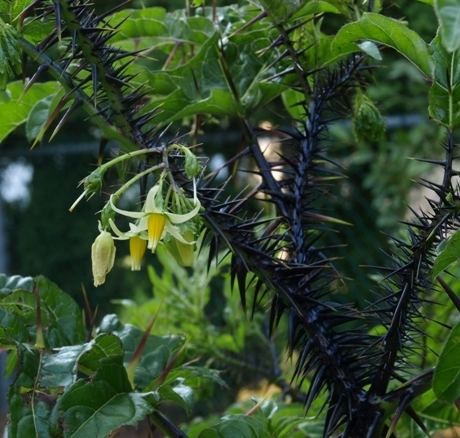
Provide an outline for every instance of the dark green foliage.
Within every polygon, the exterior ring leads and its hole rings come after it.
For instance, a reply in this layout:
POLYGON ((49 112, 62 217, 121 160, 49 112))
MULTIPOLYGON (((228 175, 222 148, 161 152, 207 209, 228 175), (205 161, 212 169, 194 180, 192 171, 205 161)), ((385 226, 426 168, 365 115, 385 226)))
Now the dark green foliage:
POLYGON ((84 327, 82 312, 71 298, 43 277, 31 278, 1 277, 4 284, 0 306, 3 324, 1 343, 10 350, 17 367, 10 393, 10 435, 14 437, 35 436, 104 437, 122 426, 137 424, 158 408, 158 404, 167 400, 180 400, 208 379, 222 383, 215 371, 198 367, 182 366, 179 352, 183 345, 183 338, 176 336, 159 337, 143 333, 132 326, 121 324, 114 315, 107 315, 91 336, 84 327), (46 347, 34 346, 39 324, 45 335, 46 347), (23 327, 25 337, 21 338, 19 328, 8 324, 14 312, 14 321, 23 327), (90 341, 84 341, 89 335, 90 341), (36 315, 41 312, 41 319, 36 315), (146 336, 146 343, 141 341, 146 336), (37 296, 40 303, 37 307, 37 296))

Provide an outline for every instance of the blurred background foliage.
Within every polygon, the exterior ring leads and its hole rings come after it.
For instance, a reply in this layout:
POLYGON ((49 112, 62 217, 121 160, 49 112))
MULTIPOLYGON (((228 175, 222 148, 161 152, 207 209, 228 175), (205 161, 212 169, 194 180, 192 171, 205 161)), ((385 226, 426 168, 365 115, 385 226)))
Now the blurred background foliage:
MULTIPOLYGON (((238 415, 253 407, 242 387, 250 386, 250 394, 265 395, 283 391, 287 384, 281 377, 281 370, 289 378, 292 368, 276 339, 284 337, 281 329, 275 338, 268 338, 266 319, 256 310, 252 319, 241 311, 237 288, 232 292, 225 254, 222 263, 207 270, 205 253, 197 257, 191 269, 183 268, 161 247, 157 256, 147 258, 147 269, 131 273, 122 256, 104 285, 95 290, 91 281, 90 246, 97 233, 96 212, 102 204, 97 198, 80 205, 76 213, 70 214, 67 209, 78 195, 77 183, 88 173, 88 163, 97 164, 99 134, 81 115, 75 116, 51 144, 43 144, 35 151, 29 151, 24 129, 17 130, 3 142, 0 164, 2 187, 3 233, 6 238, 6 273, 29 275, 43 274, 52 279, 81 302, 84 287, 100 315, 115 311, 123 321, 145 329, 153 313, 156 317, 153 333, 160 335, 171 333, 183 334, 187 337, 186 354, 188 359, 222 371, 227 387, 217 386, 193 408, 193 415, 177 414, 184 420, 213 412, 216 417, 189 426, 190 436, 196 436, 232 404, 237 403, 228 412, 236 415, 228 421, 238 421, 238 415), (33 172, 25 193, 18 197, 4 195, 9 191, 8 169, 16 164, 33 172)), ((329 207, 331 214, 354 225, 343 227, 330 244, 348 243, 339 253, 342 257, 338 264, 347 277, 336 293, 347 292, 346 299, 364 305, 376 280, 362 265, 376 265, 386 262, 380 248, 388 243, 386 233, 401 233, 400 221, 409 216, 408 199, 413 208, 424 204, 424 191, 414 181, 428 172, 428 166, 410 158, 414 156, 432 158, 441 154, 442 135, 438 127, 427 119, 427 85, 418 71, 408 62, 390 51, 384 51, 384 60, 376 70, 368 93, 387 121, 383 137, 371 142, 358 139, 350 120, 339 120, 331 126, 327 139, 330 154, 343 166, 345 176, 329 207)), ((238 123, 230 116, 199 125, 197 141, 206 140, 206 153, 218 158, 209 165, 216 166, 242 147, 238 123)), ((410 0, 384 2, 385 14, 404 19, 428 41, 435 35, 436 21, 431 6, 410 0)), ((287 115, 282 100, 278 98, 251 115, 251 122, 278 127, 285 126, 287 115)), ((308 423, 310 436, 314 436, 314 417, 306 420, 300 405, 274 407, 265 403, 258 414, 267 416, 275 431, 288 408, 297 412, 298 421, 308 423)), ((129 7, 160 6, 170 11, 184 7, 184 0, 134 0, 129 7)), ((423 366, 436 361, 429 344, 439 342, 446 332, 432 324, 432 338, 428 340, 423 366)), ((159 68, 166 60, 165 53, 154 51, 147 67, 159 68)), ((119 2, 95 1, 98 8, 105 10, 119 2)), ((433 318, 448 322, 449 315, 439 315, 439 307, 433 308, 433 318)), ((174 123, 178 133, 193 120, 174 123)), ((119 254, 128 254, 128 248, 121 243, 118 247, 119 254)), ((441 408, 429 405, 427 416, 441 408)), ((230 5, 233 1, 216 1, 219 6, 230 5)), ((452 418, 446 418, 446 424, 435 424, 440 428, 448 425, 452 418)), ((285 397, 296 399, 297 394, 284 393, 285 397)), ((333 32, 334 18, 327 22, 333 32)), ((412 430, 413 424, 406 422, 407 431, 412 430)), ((460 291, 460 284, 454 284, 453 288, 460 291)))

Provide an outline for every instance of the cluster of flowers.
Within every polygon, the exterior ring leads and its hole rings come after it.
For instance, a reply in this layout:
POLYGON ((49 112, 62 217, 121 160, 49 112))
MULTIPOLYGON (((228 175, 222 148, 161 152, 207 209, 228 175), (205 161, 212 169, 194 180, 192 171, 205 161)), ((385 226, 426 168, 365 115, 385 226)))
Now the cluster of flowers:
POLYGON ((141 211, 129 211, 120 209, 115 204, 113 194, 109 201, 109 207, 114 212, 134 220, 129 223, 129 231, 123 232, 119 229, 112 218, 107 219, 108 226, 104 229, 100 222, 99 227, 100 234, 96 238, 92 246, 92 269, 95 287, 102 285, 114 264, 116 249, 114 240, 129 240, 129 246, 132 271, 140 270, 142 261, 147 248, 154 252, 159 242, 167 237, 169 241, 168 249, 173 253, 183 266, 189 266, 193 263, 194 234, 191 226, 186 225, 199 213, 201 206, 195 195, 192 200, 172 189, 170 192, 174 202, 169 203, 176 206, 174 213, 170 211, 165 207, 162 191, 162 177, 149 191, 141 211))

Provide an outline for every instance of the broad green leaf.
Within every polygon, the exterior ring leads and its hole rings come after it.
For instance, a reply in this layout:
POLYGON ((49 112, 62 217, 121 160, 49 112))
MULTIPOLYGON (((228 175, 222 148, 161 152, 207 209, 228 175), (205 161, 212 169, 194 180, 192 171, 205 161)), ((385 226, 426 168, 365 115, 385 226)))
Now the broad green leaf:
POLYGON ((16 342, 30 342, 32 345, 35 341, 35 300, 31 292, 18 289, 0 298, 0 345, 8 347, 12 345, 16 342))
POLYGON ((460 124, 460 86, 455 87, 452 92, 447 90, 435 82, 431 88, 429 94, 429 114, 432 119, 450 128, 457 128, 460 124))
POLYGON ((304 94, 298 91, 292 89, 288 89, 282 93, 282 100, 284 105, 286 109, 292 117, 296 120, 301 120, 305 118, 306 112, 304 106, 305 98, 304 94))
POLYGON ((434 65, 434 78, 437 83, 445 89, 454 88, 458 83, 460 79, 460 50, 454 53, 448 53, 441 43, 441 38, 439 32, 430 44, 430 48, 434 65))
POLYGON ((122 364, 123 352, 120 339, 113 335, 104 333, 98 336, 90 342, 83 344, 64 347, 57 349, 51 353, 46 353, 43 358, 40 375, 40 381, 42 385, 49 387, 66 387, 76 382, 77 374, 78 371, 87 375, 92 375, 104 365, 110 362, 120 365, 122 364))
POLYGON ((102 365, 108 361, 113 361, 122 364, 123 354, 122 344, 119 338, 115 335, 103 333, 99 335, 89 343, 85 345, 84 349, 78 359, 78 365, 79 371, 89 374, 96 372, 102 365))
POLYGON ((436 395, 439 399, 454 403, 460 399, 460 323, 453 328, 440 356, 435 369, 433 380, 433 389, 436 395))
POLYGON ((195 366, 182 366, 177 368, 168 373, 165 383, 168 383, 173 381, 180 377, 184 379, 185 384, 195 390, 212 382, 222 387, 226 387, 226 383, 220 376, 220 372, 216 370, 208 368, 195 366))
POLYGON ((173 13, 166 13, 165 9, 157 7, 151 7, 135 10, 125 10, 115 13, 110 19, 111 26, 121 23, 119 29, 111 40, 112 44, 125 50, 139 50, 146 49, 149 53, 156 49, 163 50, 168 57, 174 50, 180 60, 183 46, 189 44, 193 45, 202 44, 215 33, 215 28, 211 19, 202 16, 186 17, 177 11, 173 13))
POLYGON ((85 346, 84 344, 82 345, 77 345, 62 347, 50 353, 44 354, 40 372, 40 384, 45 387, 49 388, 60 387, 65 387, 69 386, 75 382, 77 377, 76 363, 79 356, 82 352, 85 346))
POLYGON ((460 426, 460 420, 456 406, 452 403, 438 399, 432 388, 431 387, 428 391, 416 398, 413 404, 414 409, 425 417, 444 425, 449 426, 460 426))
POLYGON ((433 5, 434 0, 417 0, 418 2, 423 3, 429 5, 433 5))
POLYGON ((459 82, 460 76, 460 49, 453 53, 449 53, 442 44, 439 33, 433 40, 430 45, 434 66, 434 81, 429 94, 429 113, 431 118, 440 123, 452 129, 456 127, 460 124, 460 104, 459 100, 460 90, 460 86, 459 82))
MULTIPOLYGON (((135 372, 135 382, 136 386, 142 389, 146 387, 160 375, 174 355, 177 353, 184 343, 184 338, 177 336, 164 336, 162 337, 151 335, 148 338, 138 365, 135 372)), ((124 360, 125 364, 129 363, 144 334, 142 330, 130 325, 119 327, 114 320, 111 324, 111 327, 106 324, 108 331, 119 337, 122 343, 124 352, 124 360), (112 326, 115 330, 111 329, 112 326)))
POLYGON ((183 378, 179 377, 172 382, 165 384, 161 385, 158 391, 160 397, 162 401, 170 401, 176 403, 186 409, 191 409, 193 405, 194 399, 193 394, 193 390, 190 386, 186 385, 183 378))
POLYGON ((133 38, 163 36, 167 33, 167 29, 164 23, 166 16, 166 10, 159 7, 151 7, 137 10, 133 9, 125 9, 112 15, 110 18, 110 24, 113 26, 119 26, 116 32, 110 41, 113 43, 133 38))
POLYGON ((199 434, 199 438, 232 438, 236 437, 243 438, 257 438, 270 436, 268 429, 267 419, 262 416, 231 415, 223 418, 216 426, 203 431, 199 434))
POLYGON ((460 48, 460 2, 457 0, 434 0, 434 8, 439 21, 442 39, 442 43, 448 52, 453 52, 460 48))
POLYGON ((60 85, 56 82, 34 83, 26 93, 24 93, 24 84, 19 81, 9 83, 6 89, 5 97, 0 97, 0 112, 2 116, 0 122, 0 142, 4 140, 10 133, 20 125, 27 121, 30 112, 36 103, 48 96, 54 94, 60 89, 60 85))
POLYGON ((148 400, 154 395, 147 393, 136 393, 130 392, 130 387, 124 366, 109 363, 100 368, 92 382, 77 381, 61 398, 59 408, 63 413, 64 437, 75 438, 105 438, 115 430, 122 426, 136 424, 147 416, 153 409, 152 403, 148 400))
POLYGON ((295 19, 306 16, 311 15, 322 13, 329 13, 340 14, 341 12, 338 7, 331 2, 322 0, 314 0, 308 2, 296 12, 293 16, 295 19))
POLYGON ((447 241, 443 246, 436 258, 433 265, 432 275, 434 279, 444 270, 460 258, 460 230, 457 230, 447 241))
MULTIPOLYGON (((48 348, 55 348, 67 345, 73 345, 83 342, 85 335, 81 311, 79 307, 73 299, 62 291, 53 283, 40 275, 34 279, 40 298, 41 312, 43 328, 48 348)), ((0 296, 0 320, 1 324, 0 333, 1 342, 11 342, 16 340, 22 342, 35 342, 36 318, 36 299, 31 291, 31 282, 28 280, 18 281, 17 285, 22 284, 28 289, 12 289, 9 294, 7 289, 3 288, 3 296, 0 296)))
POLYGON ((57 114, 53 114, 53 112, 59 113, 57 108, 65 92, 61 91, 55 94, 47 96, 36 103, 29 114, 26 124, 26 136, 29 142, 35 141, 36 144, 41 141, 47 129, 57 114))
POLYGON ((391 47, 396 50, 421 70, 421 72, 427 76, 431 76, 432 70, 432 62, 427 45, 423 39, 415 32, 399 21, 376 13, 365 13, 360 20, 346 25, 341 28, 332 42, 330 58, 329 62, 351 53, 356 52, 359 48, 356 43, 362 40, 368 40, 391 47))
POLYGON ((49 428, 49 424, 50 406, 45 402, 35 398, 33 408, 26 400, 30 398, 29 394, 24 395, 14 392, 9 399, 9 410, 10 418, 8 432, 9 438, 23 438, 30 437, 51 438, 51 434, 49 428))
POLYGON ((84 341, 85 337, 85 331, 81 309, 73 299, 65 293, 54 283, 42 276, 38 276, 35 280, 40 294, 42 315, 46 340, 51 348, 78 344, 84 341))

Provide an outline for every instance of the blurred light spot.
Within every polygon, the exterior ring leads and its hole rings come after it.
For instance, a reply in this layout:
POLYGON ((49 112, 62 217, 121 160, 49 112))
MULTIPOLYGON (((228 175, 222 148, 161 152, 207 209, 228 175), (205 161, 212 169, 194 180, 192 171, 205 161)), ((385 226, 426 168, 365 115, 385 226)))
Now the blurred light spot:
POLYGON ((227 178, 229 173, 228 169, 225 165, 226 161, 224 155, 219 153, 214 155, 213 156, 209 163, 209 168, 214 172, 218 171, 218 178, 227 178))
POLYGON ((0 193, 2 198, 9 203, 18 202, 22 204, 27 204, 30 197, 29 185, 32 180, 33 174, 33 166, 23 162, 13 162, 6 167, 1 174, 0 185, 0 193))

